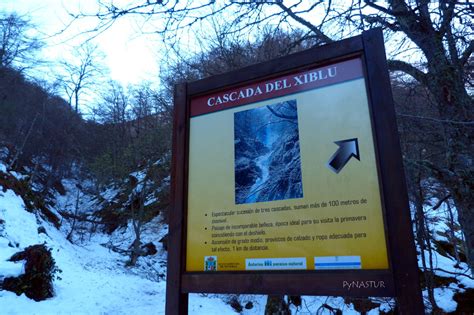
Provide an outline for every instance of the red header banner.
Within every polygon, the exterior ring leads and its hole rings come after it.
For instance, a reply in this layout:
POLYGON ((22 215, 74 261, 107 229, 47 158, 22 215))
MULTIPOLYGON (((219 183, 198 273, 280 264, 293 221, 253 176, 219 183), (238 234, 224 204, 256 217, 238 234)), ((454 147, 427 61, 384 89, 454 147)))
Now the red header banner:
POLYGON ((262 81, 239 87, 228 89, 197 97, 192 99, 190 110, 191 117, 210 113, 260 101, 281 96, 300 92, 347 81, 362 77, 363 75, 361 59, 358 58, 314 69, 297 72, 287 75, 262 81))

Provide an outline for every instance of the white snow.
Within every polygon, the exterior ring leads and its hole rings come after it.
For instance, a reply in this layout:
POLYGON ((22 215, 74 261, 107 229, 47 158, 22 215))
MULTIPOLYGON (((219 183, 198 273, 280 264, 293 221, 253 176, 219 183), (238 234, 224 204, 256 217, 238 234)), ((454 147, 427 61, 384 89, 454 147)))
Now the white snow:
MULTIPOLYGON (((123 266, 123 256, 110 251, 99 245, 90 245, 83 248, 71 245, 65 240, 60 241, 61 235, 50 226, 47 233, 55 240, 55 244, 48 244, 53 250, 53 255, 58 266, 62 269, 61 280, 55 280, 56 297, 38 303, 23 296, 18 297, 13 293, 6 291, 0 291, 1 313, 12 314, 74 314, 78 313, 85 314, 164 314, 166 281, 162 280, 158 282, 149 280, 133 273, 123 266)), ((190 314, 210 314, 235 315, 234 311, 217 296, 209 297, 192 294, 190 298, 190 314)))
POLYGON ((0 279, 7 277, 15 277, 23 273, 24 273, 24 267, 22 262, 11 262, 7 260, 19 249, 12 248, 8 240, 5 238, 0 237, 0 279))
MULTIPOLYGON (((62 271, 54 282, 55 297, 38 303, 24 295, 18 296, 10 291, 0 291, 0 314, 164 314, 165 307, 166 273, 166 253, 157 241, 168 232, 160 216, 146 225, 143 237, 144 242, 153 241, 159 251, 157 255, 140 258, 137 267, 129 269, 125 267, 126 257, 110 250, 99 244, 109 239, 117 241, 122 238, 123 248, 133 241, 132 230, 128 228, 111 236, 100 234, 94 236, 91 241, 80 246, 74 245, 65 239, 64 233, 26 211, 23 200, 12 191, 0 192, 0 218, 5 222, 0 225, 0 279, 11 276, 17 276, 24 272, 22 262, 15 263, 6 261, 13 255, 28 246, 45 242, 47 247, 51 249, 57 265, 62 271), (46 234, 37 232, 40 225, 46 229, 46 234)), ((191 294, 189 308, 191 314, 209 314, 234 315, 235 311, 217 295, 209 295, 191 294)), ((73 197, 77 191, 72 182, 65 182, 65 186, 69 193, 60 200, 59 204, 70 209, 73 197)), ((253 314, 251 310, 243 313, 244 314, 253 314)))
POLYGON ((115 187, 109 186, 105 191, 101 193, 102 198, 106 199, 104 200, 110 201, 114 199, 116 197, 120 190, 119 189, 115 187))
POLYGON ((446 288, 435 288, 434 291, 435 299, 437 304, 443 311, 448 312, 453 312, 455 311, 457 307, 457 303, 453 300, 454 292, 452 289, 446 288))
POLYGON ((25 247, 32 244, 38 244, 40 241, 37 231, 38 227, 35 215, 26 211, 23 200, 11 190, 4 192, 0 191, 0 217, 4 222, 4 233, 6 233, 6 239, 17 247, 25 247))
POLYGON ((8 259, 12 256, 11 255, 7 257, 2 257, 0 256, 0 268, 0 280, 3 278, 12 277, 16 277, 24 273, 24 267, 23 263, 17 262, 13 262, 5 261, 3 260, 8 259))
POLYGON ((23 175, 15 171, 10 171, 9 173, 13 176, 18 180, 22 180, 26 178, 28 177, 25 175, 23 175))
POLYGON ((0 150, 0 160, 3 160, 7 158, 9 154, 9 149, 5 147, 1 147, 0 150))
POLYGON ((11 190, 4 192, 0 191, 0 217, 2 224, 0 224, 0 279, 7 277, 21 275, 24 271, 23 262, 13 262, 7 261, 11 256, 20 250, 21 246, 27 246, 31 244, 40 242, 37 233, 36 219, 34 215, 26 211, 24 205, 23 200, 11 190))
MULTIPOLYGON (((0 291, 0 314, 164 314, 166 290, 166 261, 167 255, 159 241, 169 231, 161 215, 144 225, 142 243, 153 242, 159 252, 155 255, 140 257, 136 266, 132 268, 125 267, 128 257, 113 251, 108 248, 119 248, 126 251, 135 238, 130 222, 126 228, 117 230, 111 235, 96 233, 80 240, 75 239, 76 244, 70 243, 65 237, 71 226, 64 219, 61 229, 57 229, 34 214, 26 211, 24 201, 11 190, 4 191, 0 185, 0 279, 11 276, 17 276, 24 272, 23 262, 9 262, 8 259, 14 254, 31 245, 44 243, 50 248, 57 265, 62 271, 54 283, 55 297, 41 302, 36 302, 23 295, 19 296, 9 291, 0 291), (46 233, 38 234, 38 226, 44 226, 46 233)), ((467 276, 468 268, 464 262, 457 266, 454 257, 444 256, 433 250, 433 265, 436 276, 456 278, 457 282, 434 290, 437 305, 446 312, 455 311, 457 305, 453 298, 454 294, 474 287, 474 280, 467 276)), ((230 296, 210 294, 190 294, 189 303, 189 313, 201 315, 213 314, 226 315, 235 315, 236 311, 228 304, 230 296)), ((62 180, 66 191, 66 196, 56 195, 56 203, 53 210, 74 212, 78 193, 80 197, 79 207, 82 213, 90 213, 99 202, 94 195, 78 191, 77 180, 62 180)), ((333 314, 328 310, 320 307, 325 303, 342 310, 344 314, 359 314, 352 304, 347 305, 342 297, 311 297, 305 296, 301 307, 290 306, 293 314, 333 314)), ((243 307, 249 301, 254 305, 250 310, 244 309, 241 314, 264 314, 266 296, 258 295, 241 295, 236 298, 243 307)), ((449 228, 447 224, 446 207, 442 206, 433 214, 429 223, 431 232, 440 231, 444 233, 449 228)), ((109 201, 117 197, 120 189, 111 187, 100 194, 102 198, 109 201)), ((380 310, 388 311, 394 307, 393 299, 376 299, 377 303, 382 303, 380 310)), ((437 241, 447 241, 443 235, 438 234, 437 241)), ((379 309, 373 309, 368 314, 372 315, 379 314, 379 309)), ((0 162, 0 171, 6 172, 6 166, 0 162)), ((15 178, 24 178, 18 172, 15 178)), ((136 176, 141 178, 142 174, 137 171, 136 176)))
POLYGON ((26 298, 17 298, 13 292, 0 291, 0 300, 12 301, 12 303, 3 303, 2 311, 9 314, 45 314, 49 313, 68 314, 78 312, 88 314, 133 314, 158 313, 164 301, 164 294, 165 282, 153 282, 131 274, 124 268, 119 266, 122 257, 99 245, 92 245, 81 248, 70 244, 59 235, 59 231, 54 231, 51 226, 47 232, 55 240, 55 244, 48 244, 53 250, 53 256, 58 266, 62 269, 61 280, 55 280, 55 297, 51 299, 38 303, 26 298))

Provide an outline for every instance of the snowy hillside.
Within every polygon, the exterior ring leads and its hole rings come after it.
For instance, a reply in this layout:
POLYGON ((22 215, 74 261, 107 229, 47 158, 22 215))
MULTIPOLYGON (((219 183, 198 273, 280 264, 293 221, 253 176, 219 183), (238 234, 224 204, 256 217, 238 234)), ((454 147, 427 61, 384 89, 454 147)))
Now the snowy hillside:
MULTIPOLYGON (((17 276, 23 273, 23 264, 7 261, 13 254, 31 245, 44 243, 50 249, 58 267, 62 271, 54 282, 55 297, 37 303, 24 295, 18 296, 14 293, 0 290, 0 314, 73 314, 77 313, 94 314, 164 314, 165 294, 166 252, 158 241, 168 232, 160 217, 148 223, 145 228, 144 241, 150 241, 157 245, 159 251, 156 255, 140 258, 138 266, 131 268, 125 267, 126 257, 109 249, 106 245, 112 243, 117 244, 129 242, 132 237, 130 229, 123 229, 112 235, 96 233, 79 245, 74 245, 67 240, 64 233, 69 228, 63 225, 60 230, 33 213, 26 211, 24 200, 9 189, 0 189, 0 257, 0 281, 7 277, 17 276), (44 228, 41 233, 37 232, 40 227, 44 228)), ((192 295, 190 299, 190 309, 193 314, 235 314, 232 308, 217 296, 192 295)), ((66 196, 57 202, 65 203, 68 198, 76 195, 78 191, 68 190, 66 196)), ((0 164, 0 172, 6 172, 5 166, 0 164)), ((74 185, 64 185, 69 189, 74 185)))
MULTIPOLYGON (((431 204, 426 204, 424 210, 427 222, 427 228, 432 238, 430 242, 431 250, 424 250, 424 260, 426 265, 425 269, 421 255, 418 255, 418 261, 420 270, 433 273, 433 279, 435 283, 434 294, 436 302, 443 312, 451 312, 458 314, 472 314, 474 303, 474 278, 465 262, 465 258, 463 253, 452 246, 452 242, 461 243, 462 235, 458 227, 456 213, 452 206, 447 203, 441 204, 438 208, 434 209, 433 205, 438 204, 438 200, 432 200, 431 204), (454 217, 450 217, 453 211, 454 217)), ((426 288, 423 292, 426 306, 428 295, 426 288)), ((418 245, 418 250, 420 253, 420 246, 418 245)), ((427 309, 430 309, 429 304, 427 309)))
MULTIPOLYGON (((166 269, 167 252, 160 241, 167 233, 167 227, 161 214, 144 224, 141 242, 154 244, 157 252, 138 258, 136 266, 126 267, 129 257, 124 253, 135 238, 131 221, 109 234, 102 232, 90 222, 81 227, 77 226, 71 241, 67 239, 75 220, 64 218, 61 214, 91 215, 101 205, 119 198, 120 189, 112 187, 101 192, 100 198, 87 192, 91 182, 74 179, 62 179, 63 193, 55 191, 47 209, 60 218, 59 230, 38 211, 29 209, 26 205, 30 201, 15 193, 12 187, 28 181, 28 176, 19 172, 7 172, 6 165, 0 162, 0 174, 4 180, 0 192, 0 284, 6 277, 15 277, 24 273, 24 262, 11 262, 9 257, 31 245, 44 244, 50 249, 57 266, 61 271, 53 282, 54 297, 37 303, 23 294, 19 296, 12 292, 0 289, 0 314, 74 314, 78 313, 93 314, 163 314, 165 305, 166 269)), ((432 245, 437 251, 425 252, 426 261, 433 268, 435 282, 434 297, 439 307, 445 312, 462 313, 458 304, 462 304, 463 309, 468 310, 470 297, 474 289, 474 280, 468 273, 467 265, 449 249, 450 222, 455 219, 448 216, 447 208, 444 204, 428 215, 429 230, 435 238, 432 245)), ((324 297, 303 297, 300 304, 296 303, 289 306, 293 314, 332 314, 336 309, 346 314, 359 314, 362 310, 371 314, 384 314, 394 310, 393 299, 373 299, 368 303, 364 300, 324 297)), ((266 296, 243 295, 239 296, 231 295, 191 294, 190 299, 190 314, 264 314, 266 296)), ((425 300, 429 311, 428 293, 425 289, 425 300)), ((423 269, 421 258, 419 267, 423 269)), ((460 238, 459 232, 454 236, 460 238)))

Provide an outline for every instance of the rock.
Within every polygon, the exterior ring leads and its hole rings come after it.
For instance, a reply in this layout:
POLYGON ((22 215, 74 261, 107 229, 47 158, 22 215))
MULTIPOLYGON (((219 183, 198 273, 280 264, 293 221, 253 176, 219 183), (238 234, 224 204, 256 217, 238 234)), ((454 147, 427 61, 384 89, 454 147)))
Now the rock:
POLYGON ((288 296, 288 303, 291 304, 295 305, 295 307, 300 307, 302 304, 302 300, 301 296, 288 296))
POLYGON ((247 158, 239 158, 235 163, 235 182, 236 186, 235 190, 236 194, 235 196, 235 200, 237 204, 245 203, 247 196, 249 190, 253 185, 262 175, 262 170, 257 166, 255 162, 247 158))
POLYGON ((261 176, 262 172, 257 166, 255 162, 246 158, 242 158, 236 161, 235 170, 235 181, 238 186, 245 187, 253 185, 257 180, 261 176))
POLYGON ((239 313, 243 311, 243 308, 237 297, 238 296, 232 296, 229 302, 229 304, 235 311, 239 313))
POLYGON ((276 314, 283 315, 291 315, 291 313, 289 307, 284 298, 284 296, 281 296, 269 295, 267 299, 267 302, 265 308, 265 315, 272 315, 276 314))
POLYGON ((54 292, 53 287, 53 280, 56 273, 61 271, 57 267, 49 249, 48 249, 43 245, 34 245, 28 247, 24 250, 13 255, 9 260, 15 262, 23 260, 26 260, 25 267, 25 273, 17 277, 9 277, 5 278, 2 285, 2 289, 10 291, 20 295, 24 293, 27 297, 35 300, 36 301, 41 301, 53 297, 54 292))
POLYGON ((266 154, 269 150, 260 140, 254 139, 240 137, 240 138, 236 139, 234 143, 234 147, 236 154, 239 158, 244 157, 251 159, 253 159, 261 155, 266 154))
POLYGON ((285 151, 287 151, 287 152, 291 150, 294 146, 294 141, 288 141, 287 143, 286 141, 285 147, 285 151))
POLYGON ((358 298, 352 297, 346 297, 343 301, 347 304, 352 304, 354 307, 354 309, 362 314, 365 314, 376 308, 380 307, 380 303, 374 303, 370 298, 362 297, 356 297, 358 298))
POLYGON ((458 292, 454 295, 453 299, 458 303, 458 305, 455 312, 451 313, 454 314, 473 314, 474 312, 474 289, 470 288, 466 288, 463 292, 458 292))
POLYGON ((53 187, 61 196, 65 196, 66 194, 66 190, 64 186, 61 181, 62 180, 57 180, 53 182, 53 187))
POLYGON ((142 245, 141 249, 142 249, 143 256, 155 255, 158 252, 155 245, 151 242, 148 243, 143 245, 142 245))
POLYGON ((167 233, 164 237, 159 240, 160 243, 162 243, 163 249, 166 251, 168 251, 168 235, 167 233))

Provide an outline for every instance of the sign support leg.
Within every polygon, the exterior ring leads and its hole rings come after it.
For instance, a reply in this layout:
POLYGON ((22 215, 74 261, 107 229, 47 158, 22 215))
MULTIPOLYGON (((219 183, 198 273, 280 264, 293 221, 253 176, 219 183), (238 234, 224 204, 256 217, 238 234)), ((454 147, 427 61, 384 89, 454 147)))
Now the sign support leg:
POLYGON ((410 216, 408 198, 406 190, 406 184, 396 122, 394 106, 380 106, 380 104, 391 104, 393 101, 384 48, 383 35, 380 29, 367 31, 363 33, 364 52, 367 65, 369 93, 373 105, 374 116, 389 117, 393 118, 382 121, 375 121, 375 127, 378 131, 376 144, 380 157, 386 157, 388 161, 383 164, 381 171, 382 183, 391 183, 382 187, 385 204, 393 210, 387 213, 389 243, 395 288, 397 307, 400 314, 424 314, 424 308, 419 281, 417 258, 410 216), (398 174, 398 178, 390 178, 390 174, 398 174))
POLYGON ((185 189, 186 167, 185 158, 187 151, 186 103, 187 83, 176 85, 175 90, 174 117, 173 126, 173 144, 172 153, 173 157, 171 173, 172 180, 171 187, 171 203, 172 207, 169 211, 168 255, 167 272, 166 302, 165 313, 168 315, 181 315, 188 314, 188 294, 182 292, 181 275, 184 268, 184 243, 185 207, 185 189))

